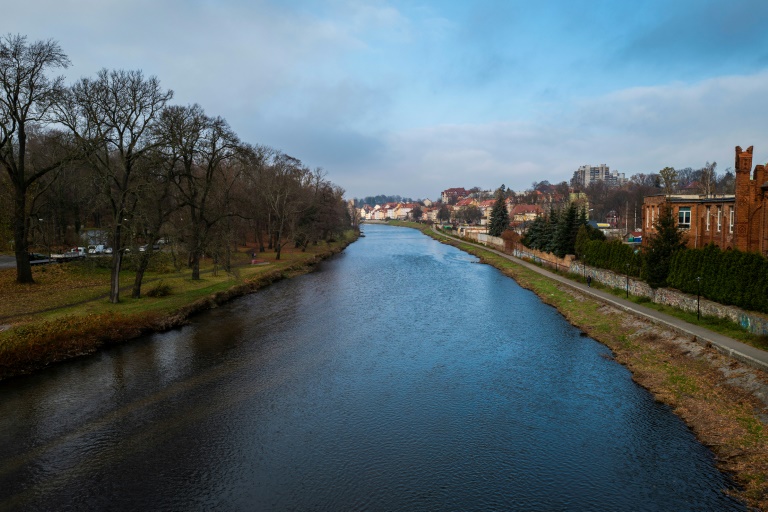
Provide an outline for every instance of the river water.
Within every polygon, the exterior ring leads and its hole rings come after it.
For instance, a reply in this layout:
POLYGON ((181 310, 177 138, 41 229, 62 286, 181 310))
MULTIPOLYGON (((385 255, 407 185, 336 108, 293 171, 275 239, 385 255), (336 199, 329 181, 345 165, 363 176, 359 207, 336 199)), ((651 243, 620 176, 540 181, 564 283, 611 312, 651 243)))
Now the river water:
POLYGON ((364 237, 312 274, 280 283, 195 318, 191 325, 104 351, 95 356, 55 366, 36 375, 0 383, 0 510, 732 510, 745 509, 723 493, 730 482, 714 468, 713 457, 674 414, 633 383, 627 370, 611 360, 609 350, 582 334, 533 294, 471 256, 405 228, 366 225, 364 237))

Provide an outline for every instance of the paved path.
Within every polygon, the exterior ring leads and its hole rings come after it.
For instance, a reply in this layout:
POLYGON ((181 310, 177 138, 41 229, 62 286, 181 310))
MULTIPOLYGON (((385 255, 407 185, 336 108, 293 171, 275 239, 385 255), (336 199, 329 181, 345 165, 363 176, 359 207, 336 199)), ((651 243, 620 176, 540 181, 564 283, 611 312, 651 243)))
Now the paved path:
POLYGON ((0 255, 0 269, 7 269, 16 267, 16 262, 14 256, 0 255))
POLYGON ((437 233, 463 243, 468 243, 492 252, 513 261, 518 264, 579 291, 625 311, 644 317, 653 322, 673 329, 682 334, 694 337, 702 344, 711 343, 718 351, 756 368, 768 371, 768 352, 753 347, 739 341, 668 315, 621 298, 604 291, 596 289, 545 269, 529 262, 483 245, 464 241, 435 230, 437 233))

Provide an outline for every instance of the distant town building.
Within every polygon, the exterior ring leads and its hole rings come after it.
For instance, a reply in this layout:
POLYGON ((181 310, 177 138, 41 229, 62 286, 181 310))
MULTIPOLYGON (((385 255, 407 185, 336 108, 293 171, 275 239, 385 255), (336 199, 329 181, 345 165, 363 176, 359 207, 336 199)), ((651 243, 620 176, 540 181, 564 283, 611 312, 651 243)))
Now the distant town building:
POLYGON ((751 172, 753 149, 751 145, 745 152, 738 145, 735 149, 736 195, 674 195, 666 196, 662 194, 644 197, 642 214, 642 242, 647 243, 649 236, 655 232, 654 225, 658 219, 662 207, 667 204, 672 208, 679 227, 687 232, 687 245, 692 248, 699 248, 712 243, 724 250, 731 249, 754 252, 768 256, 768 173, 764 165, 757 165, 751 172))
POLYGON ((463 188, 451 188, 444 190, 441 194, 441 199, 443 203, 448 203, 465 197, 470 193, 463 188))
POLYGON ((623 185, 628 181, 625 177, 624 173, 620 173, 616 171, 611 172, 609 167, 605 164, 600 164, 599 166, 583 165, 576 170, 571 180, 571 186, 586 188, 592 183, 600 181, 611 187, 617 187, 623 185))

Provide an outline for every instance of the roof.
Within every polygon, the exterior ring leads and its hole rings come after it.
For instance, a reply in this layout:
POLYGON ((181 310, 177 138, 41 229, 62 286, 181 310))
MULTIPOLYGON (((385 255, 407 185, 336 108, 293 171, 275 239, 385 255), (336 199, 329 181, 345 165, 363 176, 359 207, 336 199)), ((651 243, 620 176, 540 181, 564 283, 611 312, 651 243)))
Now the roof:
POLYGON ((725 195, 725 194, 706 196, 702 194, 672 194, 667 197, 664 193, 660 194, 657 194, 646 196, 648 198, 662 198, 666 197, 671 202, 730 202, 735 201, 735 195, 725 195))
POLYGON ((542 208, 538 205, 523 204, 519 204, 514 206, 512 213, 514 215, 520 215, 530 213, 542 214, 544 212, 542 208))

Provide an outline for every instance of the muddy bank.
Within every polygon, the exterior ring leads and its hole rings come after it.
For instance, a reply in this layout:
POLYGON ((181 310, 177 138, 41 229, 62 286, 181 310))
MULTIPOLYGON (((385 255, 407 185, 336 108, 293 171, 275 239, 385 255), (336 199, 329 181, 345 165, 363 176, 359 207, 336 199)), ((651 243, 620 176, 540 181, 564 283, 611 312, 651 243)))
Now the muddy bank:
POLYGON ((4 342, 14 348, 4 350, 0 362, 0 380, 31 373, 55 363, 93 354, 103 347, 128 341, 152 332, 162 332, 184 325, 193 315, 219 306, 233 299, 256 291, 275 282, 311 272, 323 261, 341 252, 353 239, 316 255, 311 259, 297 263, 286 268, 268 271, 252 279, 236 284, 224 291, 220 291, 185 305, 170 314, 144 313, 137 315, 128 315, 117 313, 91 314, 35 323, 13 329, 10 338, 4 342))

